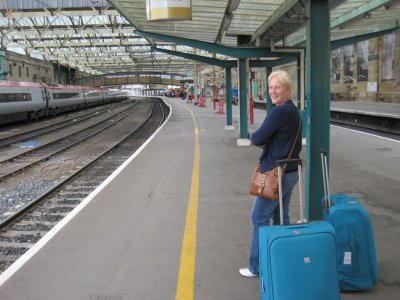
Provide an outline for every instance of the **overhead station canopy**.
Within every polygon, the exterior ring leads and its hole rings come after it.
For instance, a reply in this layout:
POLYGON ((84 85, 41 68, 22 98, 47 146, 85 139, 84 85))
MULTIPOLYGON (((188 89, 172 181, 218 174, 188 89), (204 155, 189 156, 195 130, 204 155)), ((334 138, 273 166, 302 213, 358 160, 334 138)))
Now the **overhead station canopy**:
MULTIPOLYGON (((153 52, 158 48, 184 53, 217 58, 223 60, 236 58, 227 54, 221 55, 205 48, 197 49, 192 41, 214 43, 230 47, 260 46, 270 49, 276 47, 303 47, 305 43, 305 27, 306 21, 305 2, 296 0, 194 0, 182 2, 190 2, 191 19, 183 20, 165 18, 161 21, 155 21, 147 16, 148 0, 4 0, 0 2, 0 23, 2 48, 27 54, 73 67, 92 74, 104 74, 122 72, 157 72, 165 74, 190 74, 193 70, 193 61, 167 53, 153 52), (164 35, 178 39, 166 39, 164 35)), ((400 20, 400 0, 338 0, 331 2, 331 40, 340 45, 341 40, 346 43, 356 42, 357 36, 369 37, 373 34, 382 34, 399 28, 400 20)))

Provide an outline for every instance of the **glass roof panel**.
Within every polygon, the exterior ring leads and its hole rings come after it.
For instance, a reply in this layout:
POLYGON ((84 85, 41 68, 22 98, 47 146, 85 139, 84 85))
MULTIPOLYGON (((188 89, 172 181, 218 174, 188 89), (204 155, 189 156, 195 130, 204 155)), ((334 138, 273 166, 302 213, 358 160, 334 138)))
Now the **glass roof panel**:
MULTIPOLYGON (((233 47, 238 47, 238 36, 249 35, 250 43, 239 46, 252 46, 271 47, 271 43, 294 47, 304 44, 306 15, 304 1, 288 0, 192 0, 192 21, 146 21, 146 0, 2 0, 0 4, 0 29, 3 34, 1 41, 4 48, 37 57, 80 66, 89 72, 94 73, 116 72, 121 70, 136 71, 147 69, 156 62, 168 64, 171 72, 193 68, 193 61, 170 55, 152 52, 151 46, 190 54, 195 52, 192 47, 179 45, 166 40, 142 37, 134 31, 150 32, 233 47)), ((376 31, 400 27, 400 0, 332 0, 331 21, 331 40, 341 39, 376 31)), ((196 54, 211 57, 211 52, 197 49, 196 54)), ((219 59, 235 59, 235 58, 217 54, 219 59)))

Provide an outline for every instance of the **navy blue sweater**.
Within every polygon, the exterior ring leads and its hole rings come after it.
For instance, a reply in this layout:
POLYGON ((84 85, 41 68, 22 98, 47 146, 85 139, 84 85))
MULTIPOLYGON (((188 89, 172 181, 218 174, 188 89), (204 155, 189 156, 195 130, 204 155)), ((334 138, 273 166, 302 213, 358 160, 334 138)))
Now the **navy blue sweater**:
MULTIPOLYGON (((286 159, 293 143, 298 129, 300 116, 297 108, 291 100, 287 100, 284 104, 276 106, 270 111, 259 128, 252 134, 251 139, 253 144, 262 147, 268 140, 268 146, 264 148, 260 157, 261 172, 266 172, 276 167, 276 161, 282 159, 286 159)), ((299 154, 302 146, 301 139, 301 132, 300 132, 291 158, 299 158, 299 154)), ((297 165, 291 166, 289 165, 286 172, 293 172, 297 170, 297 165)))

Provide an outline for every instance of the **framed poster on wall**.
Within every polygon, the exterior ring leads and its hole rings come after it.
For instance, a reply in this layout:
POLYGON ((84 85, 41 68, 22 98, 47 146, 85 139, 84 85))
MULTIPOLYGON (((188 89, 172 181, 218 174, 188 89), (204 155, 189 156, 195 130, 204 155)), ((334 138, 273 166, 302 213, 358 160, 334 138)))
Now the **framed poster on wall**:
POLYGON ((395 34, 390 34, 382 37, 381 52, 381 79, 382 81, 387 80, 395 80, 394 76, 395 50, 395 34))
POLYGON ((351 83, 353 82, 354 64, 354 49, 353 45, 349 45, 349 46, 344 47, 344 82, 347 83, 351 83))

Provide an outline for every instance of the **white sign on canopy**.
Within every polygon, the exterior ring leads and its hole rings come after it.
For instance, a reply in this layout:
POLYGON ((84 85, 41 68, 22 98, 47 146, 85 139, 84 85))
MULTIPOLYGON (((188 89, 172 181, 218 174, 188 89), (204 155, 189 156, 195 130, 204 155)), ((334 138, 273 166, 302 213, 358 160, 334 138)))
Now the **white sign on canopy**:
POLYGON ((152 20, 191 20, 192 17, 191 0, 147 0, 146 6, 147 14, 147 20, 151 21, 152 20))

